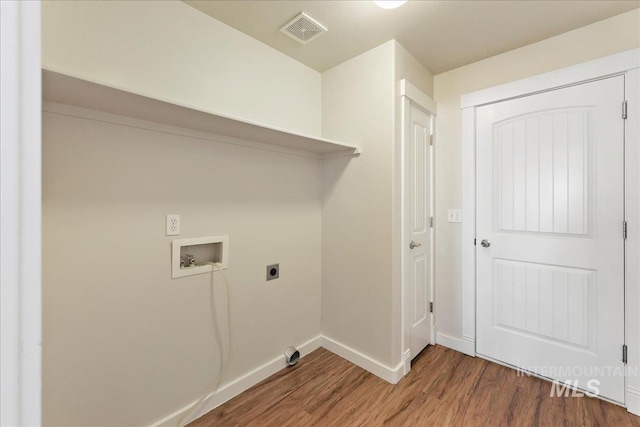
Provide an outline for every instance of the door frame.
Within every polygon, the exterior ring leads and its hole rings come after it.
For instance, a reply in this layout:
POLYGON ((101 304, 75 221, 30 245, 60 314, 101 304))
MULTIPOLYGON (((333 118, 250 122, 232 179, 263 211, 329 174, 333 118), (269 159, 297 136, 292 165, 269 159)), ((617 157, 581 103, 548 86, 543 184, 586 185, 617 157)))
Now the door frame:
MULTIPOLYGON (((400 254, 401 266, 400 270, 401 284, 401 340, 403 375, 407 374, 410 370, 412 358, 416 355, 411 355, 410 348, 410 312, 407 308, 408 300, 408 286, 405 268, 405 258, 408 254, 407 248, 409 243, 406 238, 405 227, 405 214, 406 190, 405 185, 406 143, 410 133, 408 118, 412 104, 431 116, 432 149, 430 171, 430 204, 435 223, 434 171, 435 165, 434 161, 436 146, 435 122, 437 115, 437 103, 405 79, 401 79, 400 83, 401 139, 401 192, 400 215, 401 220, 400 245, 400 254)), ((429 296, 435 307, 434 289, 435 268, 434 255, 435 227, 431 227, 431 254, 430 258, 431 268, 429 296)), ((435 344, 436 325, 435 327, 435 308, 430 316, 431 344, 435 344)))
POLYGON ((2 93, 0 111, 0 146, 2 154, 0 161, 0 290, 0 310, 2 317, 0 324, 0 408, 0 425, 41 425, 41 347, 41 98, 41 55, 40 2, 2 1, 0 5, 0 89, 2 93))
POLYGON ((475 250, 476 228, 476 122, 476 108, 483 105, 531 95, 617 75, 625 75, 625 96, 631 112, 625 121, 625 216, 628 224, 629 236, 625 243, 625 304, 626 308, 625 329, 625 339, 630 357, 627 364, 626 404, 629 412, 640 415, 640 379, 637 374, 640 366, 640 271, 637 261, 631 261, 640 257, 640 241, 633 230, 640 230, 640 216, 638 212, 640 205, 640 178, 637 171, 640 166, 640 115, 637 110, 640 105, 640 48, 637 48, 555 71, 470 93, 461 96, 462 129, 462 206, 464 218, 462 226, 462 324, 463 353, 476 357, 476 254, 475 250))

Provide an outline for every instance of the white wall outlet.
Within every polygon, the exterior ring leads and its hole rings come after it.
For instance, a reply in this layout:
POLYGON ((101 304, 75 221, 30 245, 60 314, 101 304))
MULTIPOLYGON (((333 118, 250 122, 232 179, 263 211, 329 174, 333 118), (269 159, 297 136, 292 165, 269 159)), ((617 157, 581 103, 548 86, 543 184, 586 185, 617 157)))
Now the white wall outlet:
POLYGON ((167 215, 166 218, 166 234, 167 236, 178 235, 180 234, 180 215, 167 215))
POLYGON ((462 221, 462 211, 459 209, 449 209, 448 212, 447 221, 450 223, 461 223, 462 221))

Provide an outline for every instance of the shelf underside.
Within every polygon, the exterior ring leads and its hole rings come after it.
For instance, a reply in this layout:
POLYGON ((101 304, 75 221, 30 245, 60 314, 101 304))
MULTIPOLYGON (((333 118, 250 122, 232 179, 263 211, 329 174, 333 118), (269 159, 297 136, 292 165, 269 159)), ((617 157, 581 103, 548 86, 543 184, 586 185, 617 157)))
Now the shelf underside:
POLYGON ((251 141, 324 155, 349 154, 359 154, 359 148, 348 144, 293 132, 250 121, 170 103, 80 79, 48 70, 43 70, 43 97, 45 101, 75 106, 138 119, 251 141))

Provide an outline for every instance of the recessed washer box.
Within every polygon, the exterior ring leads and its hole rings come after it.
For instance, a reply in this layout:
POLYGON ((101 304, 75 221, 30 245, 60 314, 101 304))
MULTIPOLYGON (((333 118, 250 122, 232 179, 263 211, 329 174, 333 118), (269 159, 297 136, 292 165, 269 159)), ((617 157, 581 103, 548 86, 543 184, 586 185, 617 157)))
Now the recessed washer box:
POLYGON ((214 269, 213 265, 207 264, 205 262, 215 262, 220 263, 222 269, 228 269, 229 247, 229 239, 228 235, 213 236, 172 240, 172 278, 179 278, 199 274, 209 273, 214 269), (193 256, 195 260, 195 265, 182 267, 180 265, 181 256, 185 258, 187 254, 193 256))

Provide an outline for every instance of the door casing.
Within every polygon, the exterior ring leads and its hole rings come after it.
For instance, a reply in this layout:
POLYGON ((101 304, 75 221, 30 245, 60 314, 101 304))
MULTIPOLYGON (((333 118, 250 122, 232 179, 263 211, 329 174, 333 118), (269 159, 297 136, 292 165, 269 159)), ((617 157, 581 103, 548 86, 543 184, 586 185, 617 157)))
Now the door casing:
MULTIPOLYGON (((461 99, 462 120, 463 202, 462 251, 462 328, 463 353, 476 357, 475 345, 476 329, 476 256, 475 252, 476 228, 476 186, 475 131, 476 127, 475 112, 476 108, 483 105, 557 89, 617 75, 625 75, 625 98, 632 109, 625 122, 625 216, 630 230, 640 230, 640 217, 635 211, 639 207, 640 181, 635 171, 640 167, 639 115, 640 99, 639 83, 640 75, 640 49, 633 49, 628 51, 525 79, 463 95, 461 99)), ((628 372, 637 372, 640 368, 640 341, 631 336, 630 331, 640 331, 640 267, 630 257, 640 255, 640 239, 635 238, 625 241, 625 300, 626 308, 625 331, 629 354, 637 356, 628 360, 628 372)), ((640 416, 640 379, 636 376, 627 380, 626 401, 628 410, 640 416)))
POLYGON ((41 32, 40 24, 41 2, 3 1, 0 5, 0 121, 0 234, 0 310, 2 317, 0 330, 0 425, 41 425, 42 355, 41 271, 41 32))

